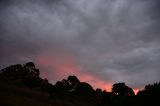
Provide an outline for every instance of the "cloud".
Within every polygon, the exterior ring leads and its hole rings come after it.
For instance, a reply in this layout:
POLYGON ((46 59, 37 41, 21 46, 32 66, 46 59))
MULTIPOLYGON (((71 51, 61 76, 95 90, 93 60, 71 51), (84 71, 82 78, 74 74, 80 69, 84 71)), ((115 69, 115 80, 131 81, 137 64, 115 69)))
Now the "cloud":
POLYGON ((160 47, 159 39, 160 41, 159 21, 160 23, 159 6, 160 2, 157 0, 148 1, 144 0, 74 0, 36 0, 38 1, 30 0, 25 1, 19 0, 14 1, 10 0, 5 1, 3 0, 0 3, 1 7, 0 14, 0 34, 1 32, 0 41, 0 46, 1 50, 0 55, 0 67, 4 67, 11 64, 18 63, 23 63, 27 61, 34 61, 39 65, 42 70, 42 76, 46 77, 48 76, 50 80, 57 80, 71 74, 78 74, 82 80, 89 76, 94 81, 88 80, 91 84, 96 85, 93 82, 97 80, 100 86, 121 81, 125 81, 129 86, 136 88, 142 88, 145 84, 156 82, 160 80, 159 77, 160 74, 158 70, 160 61, 159 56, 160 50, 159 45, 160 47), (60 61, 63 62, 56 63, 60 61))

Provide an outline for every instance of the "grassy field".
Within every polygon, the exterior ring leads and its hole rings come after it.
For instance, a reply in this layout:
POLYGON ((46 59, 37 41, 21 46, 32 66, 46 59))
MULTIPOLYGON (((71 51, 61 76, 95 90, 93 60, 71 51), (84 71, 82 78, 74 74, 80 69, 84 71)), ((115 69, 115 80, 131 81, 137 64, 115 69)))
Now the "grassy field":
POLYGON ((0 106, 89 106, 89 104, 83 101, 77 100, 79 99, 74 98, 74 101, 69 98, 65 99, 66 98, 59 98, 55 97, 51 98, 48 93, 43 92, 28 88, 13 86, 15 85, 10 85, 2 83, 0 83, 0 106))
POLYGON ((0 91, 0 105, 3 106, 66 106, 73 105, 68 103, 68 104, 63 102, 58 99, 51 99, 48 94, 43 92, 39 92, 35 90, 27 88, 24 88, 16 87, 12 85, 1 84, 0 91))

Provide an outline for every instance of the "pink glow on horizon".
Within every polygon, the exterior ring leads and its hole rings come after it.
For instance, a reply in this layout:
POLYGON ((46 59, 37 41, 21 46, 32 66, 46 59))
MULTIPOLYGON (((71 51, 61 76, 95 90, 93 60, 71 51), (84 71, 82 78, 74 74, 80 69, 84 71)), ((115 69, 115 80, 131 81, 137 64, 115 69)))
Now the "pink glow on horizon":
POLYGON ((137 94, 139 90, 140 89, 133 89, 134 93, 137 94))
MULTIPOLYGON (((85 71, 81 71, 80 68, 79 66, 78 68, 78 64, 72 56, 66 56, 56 53, 47 54, 49 53, 42 55, 37 58, 36 61, 43 70, 41 75, 43 78, 47 78, 49 81, 52 80, 58 81, 59 80, 63 80, 61 79, 66 78, 70 75, 76 75, 81 82, 86 82, 90 84, 94 89, 99 88, 103 89, 101 90, 106 90, 110 92, 112 87, 113 82, 108 82, 104 81, 99 78, 95 76, 90 73, 86 73, 85 71), (45 69, 48 69, 48 72, 45 72, 45 69)), ((134 89, 135 94, 140 90, 138 89, 134 89)))
MULTIPOLYGON (((59 55, 55 55, 55 53, 51 53, 53 54, 46 54, 41 56, 36 59, 38 60, 36 60, 40 67, 47 68, 49 68, 49 71, 55 74, 51 75, 49 75, 49 76, 53 76, 51 77, 49 77, 49 80, 57 79, 62 78, 64 78, 68 76, 69 75, 77 74, 78 70, 77 71, 78 67, 75 64, 74 59, 73 59, 70 57, 65 57, 61 55, 57 54, 59 55)), ((48 77, 48 73, 45 73, 43 70, 42 77, 47 77, 48 79, 48 77)))
POLYGON ((92 85, 94 89, 99 88, 101 88, 103 90, 111 91, 112 83, 110 82, 106 82, 102 80, 100 80, 100 79, 95 77, 95 76, 88 74, 84 73, 86 74, 80 74, 79 76, 79 80, 80 78, 82 82, 86 82, 92 85))

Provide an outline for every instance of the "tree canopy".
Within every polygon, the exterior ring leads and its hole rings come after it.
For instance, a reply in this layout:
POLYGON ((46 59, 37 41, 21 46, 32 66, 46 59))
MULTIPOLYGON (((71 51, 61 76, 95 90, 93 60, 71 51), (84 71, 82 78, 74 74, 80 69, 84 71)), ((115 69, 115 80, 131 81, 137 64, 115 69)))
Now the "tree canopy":
POLYGON ((135 95, 133 90, 131 90, 133 89, 125 85, 125 83, 117 83, 115 84, 114 84, 112 88, 112 92, 116 95, 125 96, 134 96, 135 95))

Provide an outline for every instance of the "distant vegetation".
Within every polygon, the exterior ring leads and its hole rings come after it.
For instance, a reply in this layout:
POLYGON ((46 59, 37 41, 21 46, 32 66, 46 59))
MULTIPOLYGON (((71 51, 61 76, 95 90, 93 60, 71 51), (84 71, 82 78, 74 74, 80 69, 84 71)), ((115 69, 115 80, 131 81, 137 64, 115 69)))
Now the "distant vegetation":
POLYGON ((32 62, 29 62, 23 65, 19 64, 18 64, 7 67, 1 70, 0 71, 0 106, 55 106, 119 106, 139 106, 152 105, 150 106, 156 105, 156 106, 160 105, 159 101, 158 101, 160 97, 160 83, 156 83, 152 85, 149 85, 145 86, 144 90, 140 91, 135 95, 132 89, 123 83, 125 82, 113 84, 112 91, 112 92, 103 91, 99 88, 95 90, 93 89, 91 85, 85 82, 81 82, 76 76, 70 76, 66 79, 61 80, 63 81, 59 81, 54 85, 50 84, 47 79, 43 79, 39 77, 40 72, 39 71, 32 62))

